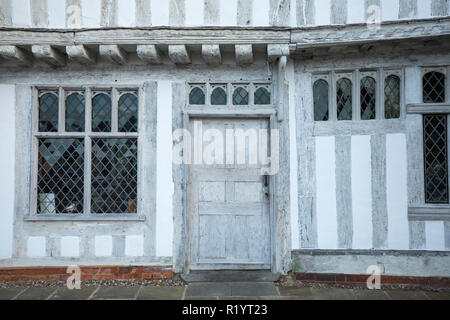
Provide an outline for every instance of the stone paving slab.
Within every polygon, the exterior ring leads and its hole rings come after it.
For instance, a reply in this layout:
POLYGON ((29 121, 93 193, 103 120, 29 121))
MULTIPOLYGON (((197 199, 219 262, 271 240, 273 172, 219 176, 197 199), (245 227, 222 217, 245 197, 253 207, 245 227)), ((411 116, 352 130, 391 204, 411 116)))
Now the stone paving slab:
POLYGON ((186 292, 186 297, 213 296, 232 296, 231 286, 230 283, 193 283, 188 286, 186 292))
POLYGON ((409 291, 389 290, 385 290, 385 291, 390 298, 390 299, 395 300, 430 300, 430 298, 422 291, 409 291))
POLYGON ((4 289, 0 289, 0 300, 10 300, 12 299, 24 290, 24 288, 6 288, 4 289))
POLYGON ((434 300, 450 300, 450 292, 425 292, 425 295, 431 299, 434 300))
POLYGON ((98 287, 92 286, 94 287, 83 287, 80 289, 69 290, 68 288, 58 288, 56 292, 51 296, 50 300, 88 300, 90 297, 98 287))
POLYGON ((319 288, 311 288, 311 291, 313 296, 315 300, 355 300, 355 296, 353 295, 352 290, 335 288, 317 289, 319 288))
POLYGON ((185 287, 155 287, 147 286, 149 287, 142 286, 138 294, 137 300, 181 300, 185 290, 185 287))
POLYGON ((96 292, 92 298, 94 300, 131 300, 135 299, 141 286, 126 287, 120 286, 116 287, 102 287, 96 292))
POLYGON ((390 300, 390 298, 386 293, 385 291, 381 290, 359 290, 353 289, 352 292, 356 300, 390 300))
POLYGON ((279 296, 276 286, 272 283, 231 283, 231 296, 279 296))
POLYGON ((30 287, 23 291, 19 296, 14 299, 17 300, 45 300, 49 298, 57 289, 58 288, 52 287, 30 287))
POLYGON ((280 296, 289 297, 293 296, 305 298, 303 299, 314 299, 311 289, 312 288, 304 287, 306 288, 300 287, 280 287, 278 288, 280 296))

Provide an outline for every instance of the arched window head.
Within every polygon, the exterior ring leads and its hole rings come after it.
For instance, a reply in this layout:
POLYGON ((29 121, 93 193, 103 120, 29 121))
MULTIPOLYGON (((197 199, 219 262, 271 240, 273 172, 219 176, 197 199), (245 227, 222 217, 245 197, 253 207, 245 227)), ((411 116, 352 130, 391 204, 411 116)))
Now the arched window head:
POLYGON ((261 87, 257 89, 254 94, 254 101, 255 105, 266 105, 270 104, 271 100, 271 96, 269 90, 268 90, 265 88, 261 87))
POLYGON ((249 95, 247 90, 242 87, 239 87, 235 89, 233 95, 233 105, 248 105, 249 103, 249 95))
POLYGON ((53 92, 47 92, 39 97, 39 132, 58 132, 58 114, 59 116, 58 108, 59 110, 58 95, 53 92))
POLYGON ((111 99, 109 95, 105 93, 101 93, 94 96, 92 100, 92 132, 111 132, 111 120, 112 114, 111 99))
POLYGON ((194 105, 204 105, 205 103, 205 95, 204 91, 200 88, 199 87, 195 87, 190 91, 189 98, 189 104, 194 105))
POLYGON ((361 120, 372 120, 376 118, 376 82, 374 78, 367 76, 361 79, 360 88, 360 92, 361 120))
POLYGON ((118 104, 118 126, 119 132, 137 132, 138 126, 138 97, 133 93, 125 93, 121 95, 118 104))
POLYGON ((445 75, 442 73, 433 71, 425 74, 423 78, 423 103, 441 103, 445 102, 445 80, 446 82, 445 75))
POLYGON ((227 103, 227 94, 225 90, 221 87, 217 87, 212 91, 211 98, 211 104, 214 105, 226 105, 227 103))
POLYGON ((337 120, 352 120, 352 83, 350 79, 346 78, 342 78, 337 81, 336 88, 337 112, 337 120))
POLYGON ((387 77, 386 76, 384 89, 385 103, 385 119, 395 119, 400 118, 400 77, 393 75, 391 75, 387 77))
POLYGON ((66 122, 66 132, 85 132, 85 99, 84 94, 77 92, 73 92, 68 95, 66 99, 66 108, 65 112, 66 122))
POLYGON ((329 86, 328 82, 322 79, 318 79, 320 80, 315 81, 313 86, 314 108, 314 121, 327 121, 329 118, 329 86))

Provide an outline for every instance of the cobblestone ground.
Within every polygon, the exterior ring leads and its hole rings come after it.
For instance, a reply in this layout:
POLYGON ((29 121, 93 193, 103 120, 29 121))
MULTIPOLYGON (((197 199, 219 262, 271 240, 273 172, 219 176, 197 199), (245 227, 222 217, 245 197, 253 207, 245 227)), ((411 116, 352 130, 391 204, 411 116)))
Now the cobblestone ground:
POLYGON ((235 282, 213 283, 195 283, 187 285, 180 281, 167 280, 149 281, 126 281, 109 280, 105 281, 87 281, 82 283, 80 290, 68 290, 64 282, 38 282, 16 283, 0 283, 0 300, 242 300, 386 300, 450 300, 450 291, 411 290, 387 288, 382 290, 355 289, 334 287, 323 285, 306 285, 298 282, 277 284, 271 283, 247 283, 235 282))

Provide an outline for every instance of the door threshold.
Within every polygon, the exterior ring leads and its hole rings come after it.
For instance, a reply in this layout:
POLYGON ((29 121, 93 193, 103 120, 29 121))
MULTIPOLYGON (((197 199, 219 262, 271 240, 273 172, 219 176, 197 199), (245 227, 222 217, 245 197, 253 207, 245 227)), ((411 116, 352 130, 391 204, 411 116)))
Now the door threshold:
POLYGON ((278 281, 280 277, 280 273, 273 273, 269 270, 218 270, 210 271, 203 270, 199 271, 192 271, 188 274, 184 274, 180 275, 183 280, 188 283, 203 282, 274 282, 278 281))

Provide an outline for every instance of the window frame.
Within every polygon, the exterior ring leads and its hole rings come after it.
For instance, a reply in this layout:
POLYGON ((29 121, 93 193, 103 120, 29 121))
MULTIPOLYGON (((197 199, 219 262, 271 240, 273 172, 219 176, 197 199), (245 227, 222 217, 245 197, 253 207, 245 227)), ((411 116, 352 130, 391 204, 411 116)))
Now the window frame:
POLYGON ((313 102, 313 93, 314 83, 318 80, 324 80, 328 82, 329 86, 329 99, 328 103, 329 113, 329 119, 326 121, 314 121, 314 102, 312 104, 312 119, 315 123, 367 121, 385 120, 390 121, 397 121, 405 118, 406 114, 404 106, 405 104, 405 89, 404 72, 403 68, 391 68, 385 69, 381 68, 375 69, 356 69, 352 71, 344 70, 335 70, 328 72, 313 73, 311 81, 311 101, 313 102), (400 80, 400 117, 392 119, 385 119, 384 83, 387 77, 392 75, 398 76, 400 80), (365 120, 361 120, 361 80, 367 76, 374 78, 376 82, 376 115, 375 119, 365 120), (349 78, 352 82, 352 120, 337 120, 337 103, 336 99, 337 95, 337 81, 342 78, 349 78))
POLYGON ((32 136, 30 178, 30 211, 26 220, 83 220, 124 220, 141 221, 145 220, 142 210, 142 199, 141 195, 142 179, 142 123, 144 106, 143 91, 140 86, 109 86, 87 85, 78 86, 70 85, 63 85, 59 86, 33 86, 32 126, 31 131, 32 136), (38 178, 38 151, 39 139, 47 138, 78 138, 84 140, 84 181, 83 212, 78 214, 68 214, 60 213, 48 215, 38 213, 38 188, 37 184, 38 178), (110 213, 100 214, 91 212, 91 208, 92 140, 98 138, 124 139, 126 138, 137 139, 137 213, 110 213), (59 108, 58 128, 57 132, 39 132, 39 97, 47 91, 57 91, 59 100, 58 108, 59 108), (92 100, 95 92, 110 92, 112 105, 111 116, 111 132, 92 132, 92 100), (84 92, 85 104, 85 132, 66 132, 65 106, 68 95, 74 92, 84 92), (138 99, 138 127, 136 132, 120 132, 118 126, 118 104, 120 96, 131 92, 135 93, 138 99))

